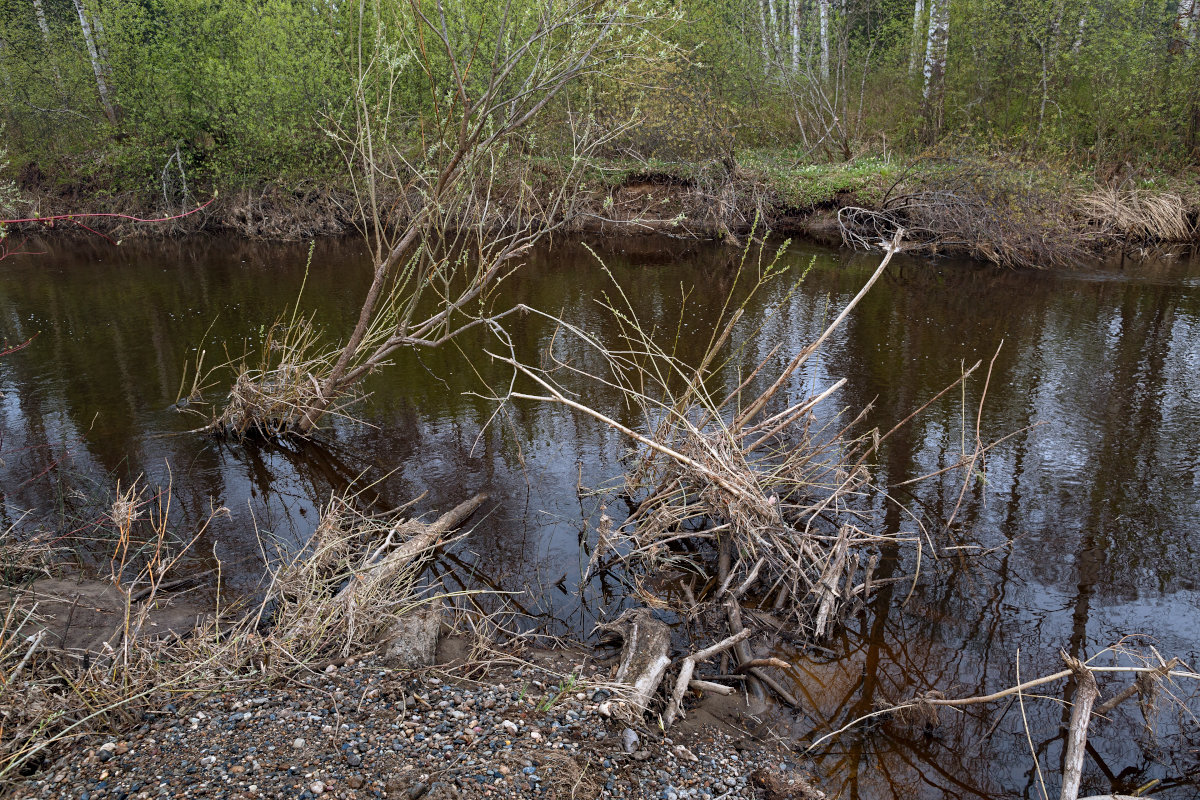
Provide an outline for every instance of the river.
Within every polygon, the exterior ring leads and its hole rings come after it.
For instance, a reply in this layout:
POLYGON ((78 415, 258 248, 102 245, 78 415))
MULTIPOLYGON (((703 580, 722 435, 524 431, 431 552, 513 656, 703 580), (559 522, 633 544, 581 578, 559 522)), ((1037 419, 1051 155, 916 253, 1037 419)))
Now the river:
MULTIPOLYGON (((957 260, 900 257, 817 357, 793 380, 796 392, 848 380, 832 405, 856 410, 873 405, 867 423, 886 431, 980 360, 994 362, 978 435, 985 443, 1015 433, 988 453, 947 531, 941 525, 958 504, 962 475, 953 472, 895 493, 928 527, 927 547, 887 567, 918 579, 886 587, 828 643, 831 654, 793 654, 792 684, 805 707, 795 714, 776 708, 764 724, 804 743, 884 704, 935 689, 950 696, 982 695, 1061 668, 1059 650, 1090 655, 1126 637, 1197 666, 1200 646, 1200 258, 1099 264, 1072 271, 1014 272, 957 260)), ((172 486, 181 528, 200 523, 213 506, 228 507, 193 550, 197 570, 219 563, 225 588, 253 594, 263 573, 263 542, 300 543, 312 532, 322 505, 367 470, 375 503, 392 507, 425 492, 417 511, 445 510, 478 490, 492 494, 492 510, 436 568, 453 588, 483 586, 517 592, 532 624, 554 633, 586 634, 595 618, 627 601, 620 586, 596 580, 580 588, 580 537, 597 515, 596 500, 577 489, 611 484, 621 473, 624 441, 604 426, 558 407, 516 403, 498 417, 490 392, 504 383, 505 371, 479 356, 483 335, 437 351, 407 352, 368 380, 359 423, 334 422, 310 445, 229 444, 190 431, 204 420, 172 407, 199 348, 211 366, 251 345, 294 300, 304 277, 308 247, 196 238, 152 243, 55 242, 0 264, 0 334, 12 344, 38 334, 28 348, 0 360, 0 527, 42 525, 69 532, 95 513, 117 479, 172 486)), ((822 744, 816 763, 825 788, 847 799, 1041 797, 1035 756, 1055 792, 1067 710, 1052 700, 1024 699, 1029 736, 1018 704, 999 703, 943 713, 938 728, 863 725, 822 744)), ((643 238, 597 241, 595 248, 648 324, 672 331, 682 315, 682 352, 702 347, 739 264, 736 254, 715 244, 643 238)), ((1130 791, 1157 778, 1156 798, 1196 797, 1200 727, 1163 701, 1151 735, 1132 701, 1094 727, 1084 789, 1130 791)), ((868 278, 879 257, 800 242, 782 255, 792 278, 811 267, 796 294, 785 277, 757 298, 747 312, 766 323, 747 351, 756 361, 782 342, 781 359, 812 339, 868 278)), ((498 303, 524 302, 559 314, 603 337, 615 336, 614 322, 596 301, 612 283, 583 242, 566 241, 537 251, 503 286, 498 303)), ((880 453, 875 478, 894 484, 941 469, 975 446, 975 416, 983 387, 982 372, 961 392, 954 390, 889 439, 880 453)), ((316 243, 302 302, 331 333, 350 330, 369 271, 359 242, 329 240, 316 243)), ((549 341, 550 328, 527 320, 517 331, 530 352, 549 341)), ((881 512, 889 530, 915 529, 895 504, 881 512)), ((588 401, 605 409, 616 399, 593 391, 588 401)))

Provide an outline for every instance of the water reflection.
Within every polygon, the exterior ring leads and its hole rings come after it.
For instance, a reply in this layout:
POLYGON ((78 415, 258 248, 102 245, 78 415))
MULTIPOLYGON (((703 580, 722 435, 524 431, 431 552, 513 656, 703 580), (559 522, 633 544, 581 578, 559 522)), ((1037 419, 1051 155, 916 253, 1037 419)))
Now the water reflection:
MULTIPOLYGON (((920 484, 903 497, 920 515, 916 522, 892 504, 882 509, 887 529, 915 532, 923 522, 941 552, 924 551, 917 582, 890 584, 837 636, 835 658, 790 653, 807 709, 784 721, 799 738, 833 729, 875 707, 930 690, 962 695, 987 693, 1015 683, 1018 650, 1022 676, 1057 670, 1059 649, 1088 654, 1126 635, 1149 634, 1162 652, 1197 662, 1200 477, 1200 398, 1195 391, 1200 356, 1199 261, 1116 266, 1088 274, 1002 272, 969 264, 901 260, 793 383, 791 395, 846 377, 841 403, 855 410, 873 403, 869 423, 887 429, 959 376, 964 364, 995 358, 980 435, 986 441, 1042 421, 989 453, 982 475, 961 495, 958 475, 920 484), (952 529, 940 528, 958 505, 952 529)), ((369 379, 363 426, 336 424, 318 443, 228 446, 188 433, 199 420, 170 408, 196 348, 207 348, 209 364, 240 351, 294 299, 304 272, 307 248, 198 239, 149 245, 50 244, 51 255, 6 261, 0 273, 0 335, 14 341, 41 332, 33 346, 0 362, 0 526, 16 523, 26 509, 59 509, 45 524, 68 525, 74 486, 83 497, 114 476, 172 480, 184 513, 198 520, 214 502, 232 510, 199 546, 250 592, 261 574, 260 535, 299 542, 312 532, 321 504, 365 473, 378 480, 366 499, 388 509, 426 491, 418 510, 447 509, 475 491, 490 491, 495 507, 436 568, 452 584, 531 592, 520 601, 551 630, 585 631, 596 614, 622 600, 619 584, 579 586, 581 526, 597 509, 576 487, 602 485, 620 475, 624 441, 599 424, 552 407, 516 404, 495 420, 487 385, 506 378, 494 364, 464 358, 484 346, 482 336, 442 350, 399 354, 394 366, 369 379)), ((937 730, 891 725, 853 730, 826 744, 819 762, 831 789, 858 798, 1041 796, 1019 712, 1001 705, 945 713, 937 730)), ((721 246, 642 239, 597 243, 598 250, 649 326, 683 332, 684 355, 701 350, 737 273, 737 256, 721 246)), ((878 259, 800 244, 784 256, 796 275, 813 265, 800 291, 784 301, 789 281, 775 285, 749 313, 769 316, 757 337, 737 342, 749 363, 774 355, 780 365, 858 290, 878 259)), ((592 255, 576 242, 541 250, 503 288, 501 303, 522 302, 559 313, 612 340, 617 332, 596 299, 609 284, 592 255)), ((982 380, 973 380, 888 440, 879 457, 877 479, 895 483, 948 466, 973 445, 982 380)), ((1186 777, 1196 758, 1156 749, 1132 704, 1095 736, 1084 787, 1099 792, 1165 779, 1161 797, 1195 797, 1186 777)), ((331 332, 350 329, 368 273, 357 243, 325 241, 316 247, 304 303, 331 332)), ((1038 758, 1047 774, 1057 774, 1064 710, 1043 701, 1026 707, 1038 758)), ((534 353, 552 332, 528 318, 513 329, 519 346, 534 353)), ((884 553, 879 577, 910 575, 918 566, 910 553, 884 553)), ((606 409, 614 400, 594 393, 587 399, 606 409)), ((607 409, 636 425, 626 409, 607 409)))

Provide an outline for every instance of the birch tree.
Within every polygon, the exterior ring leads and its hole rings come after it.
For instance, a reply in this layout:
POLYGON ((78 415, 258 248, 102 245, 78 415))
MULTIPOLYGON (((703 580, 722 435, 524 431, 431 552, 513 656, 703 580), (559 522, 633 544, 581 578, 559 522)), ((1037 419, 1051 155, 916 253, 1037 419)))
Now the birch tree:
POLYGON ((1181 40, 1185 40, 1189 38, 1193 35, 1197 20, 1197 12, 1200 11, 1200 4, 1195 0, 1180 0, 1177 14, 1176 25, 1181 40))
POLYGON ((822 80, 828 80, 830 75, 829 63, 830 59, 830 41, 829 30, 830 0, 818 0, 820 54, 820 73, 822 80))
POLYGON ((793 73, 798 72, 800 67, 800 43, 801 35, 800 22, 802 10, 802 0, 792 0, 791 7, 791 46, 792 68, 793 73))
POLYGON ((82 0, 72 0, 77 11, 89 57, 97 85, 98 92, 107 118, 112 123, 117 123, 116 111, 111 99, 106 78, 106 66, 102 61, 97 46, 89 14, 86 9, 82 0))
POLYGON ((55 83, 61 92, 62 82, 62 77, 54 57, 54 49, 49 25, 42 0, 32 0, 36 18, 46 46, 46 57, 50 64, 55 79, 55 83))
POLYGON ((909 74, 914 76, 920 67, 923 60, 925 39, 923 27, 925 9, 923 0, 915 0, 912 30, 911 50, 909 64, 909 74))
POLYGON ((949 37, 949 0, 929 0, 929 22, 927 32, 925 53, 923 102, 927 124, 927 135, 934 137, 939 132, 942 122, 946 61, 949 37))

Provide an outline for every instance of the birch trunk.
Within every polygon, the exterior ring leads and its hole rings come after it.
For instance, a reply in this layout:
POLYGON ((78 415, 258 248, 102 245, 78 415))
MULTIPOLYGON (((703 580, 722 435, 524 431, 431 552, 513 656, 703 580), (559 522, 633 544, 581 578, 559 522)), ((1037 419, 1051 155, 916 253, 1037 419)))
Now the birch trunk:
POLYGON ((821 58, 820 62, 821 78, 826 81, 829 77, 829 54, 830 50, 829 29, 830 0, 818 0, 819 14, 819 30, 821 58))
POLYGON ((910 75, 915 75, 920 67, 925 55, 924 49, 925 39, 923 32, 924 13, 925 11, 924 0, 915 0, 914 7, 913 27, 909 68, 910 75))
POLYGON ((56 85, 61 93, 62 79, 58 67, 54 59, 54 49, 51 38, 51 33, 42 0, 32 0, 38 25, 43 37, 46 47, 46 57, 51 66, 55 79, 56 85))
POLYGON ((51 36, 49 27, 42 0, 32 0, 33 5, 39 28, 48 47, 50 46, 50 42, 51 36))
POLYGON ((72 0, 77 11, 94 74, 96 79, 98 91, 106 116, 112 124, 116 122, 116 113, 109 94, 109 90, 105 76, 105 68, 100 59, 88 14, 81 0, 72 0))
POLYGON ((1197 0, 1180 0, 1178 10, 1176 25, 1181 39, 1187 39, 1191 33, 1196 21, 1197 5, 1197 0))
POLYGON ((791 44, 792 68, 794 73, 798 73, 800 65, 800 18, 802 10, 802 4, 801 0, 792 0, 791 7, 791 44))
POLYGON ((763 0, 756 0, 758 7, 760 19, 761 43, 761 48, 764 67, 764 72, 769 71, 769 65, 768 24, 766 14, 764 10, 763 0))
POLYGON ((780 40, 779 34, 780 30, 779 22, 779 18, 774 0, 768 0, 768 4, 770 28, 771 34, 770 39, 773 50, 773 55, 778 55, 780 40))
POLYGON ((928 128, 926 133, 934 137, 940 129, 942 121, 942 108, 949 30, 949 0, 929 0, 929 20, 924 68, 924 86, 923 97, 928 128))
POLYGON ((1072 54, 1078 54, 1083 46, 1085 33, 1087 25, 1087 15, 1086 12, 1080 16, 1077 28, 1076 36, 1072 46, 1072 54))

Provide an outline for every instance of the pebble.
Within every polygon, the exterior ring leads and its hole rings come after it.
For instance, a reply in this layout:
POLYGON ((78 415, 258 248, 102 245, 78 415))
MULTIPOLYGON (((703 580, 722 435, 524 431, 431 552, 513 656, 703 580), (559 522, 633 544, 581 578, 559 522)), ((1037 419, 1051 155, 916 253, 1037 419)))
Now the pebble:
POLYGON ((81 742, 49 759, 45 770, 17 784, 12 796, 24 800, 60 798, 147 800, 200 797, 253 798, 343 798, 349 800, 506 800, 573 796, 575 781, 581 780, 579 796, 636 800, 750 800, 757 796, 750 774, 771 759, 778 765, 795 756, 785 751, 760 751, 717 730, 674 730, 665 739, 659 730, 638 731, 603 716, 599 706, 610 701, 607 691, 586 688, 560 695, 549 709, 538 708, 538 689, 556 685, 559 679, 525 667, 514 683, 455 685, 449 675, 445 681, 387 669, 369 658, 264 694, 263 689, 213 695, 181 704, 179 714, 145 719, 135 734, 81 742))

